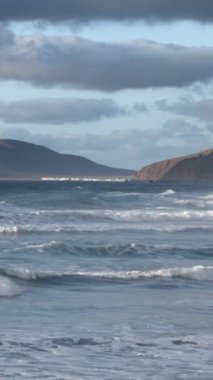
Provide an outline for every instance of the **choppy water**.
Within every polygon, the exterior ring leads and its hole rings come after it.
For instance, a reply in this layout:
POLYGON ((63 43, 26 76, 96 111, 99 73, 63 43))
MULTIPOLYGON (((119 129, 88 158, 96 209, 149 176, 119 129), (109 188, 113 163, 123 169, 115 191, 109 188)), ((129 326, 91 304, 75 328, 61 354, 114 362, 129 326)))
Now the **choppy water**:
POLYGON ((213 184, 199 185, 144 184, 130 183, 44 183, 4 183, 0 183, 0 239, 1 243, 0 268, 0 379, 70 379, 141 380, 152 379, 161 380, 212 379, 213 365, 212 357, 213 345, 213 184))

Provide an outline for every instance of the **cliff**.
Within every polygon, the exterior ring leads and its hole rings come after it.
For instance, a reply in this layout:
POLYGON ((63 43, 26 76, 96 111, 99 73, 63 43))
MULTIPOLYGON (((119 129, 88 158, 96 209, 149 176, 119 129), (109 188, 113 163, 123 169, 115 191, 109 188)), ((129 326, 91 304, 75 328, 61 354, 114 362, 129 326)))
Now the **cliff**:
POLYGON ((154 163, 150 165, 146 166, 137 172, 136 177, 137 180, 146 181, 213 181, 213 149, 209 149, 198 153, 186 156, 179 157, 158 162, 154 163))
POLYGON ((104 165, 99 164, 80 156, 65 154, 61 154, 42 146, 15 140, 0 139, 0 179, 39 179, 42 177, 128 177, 134 175, 134 171, 130 170, 112 168, 104 165))

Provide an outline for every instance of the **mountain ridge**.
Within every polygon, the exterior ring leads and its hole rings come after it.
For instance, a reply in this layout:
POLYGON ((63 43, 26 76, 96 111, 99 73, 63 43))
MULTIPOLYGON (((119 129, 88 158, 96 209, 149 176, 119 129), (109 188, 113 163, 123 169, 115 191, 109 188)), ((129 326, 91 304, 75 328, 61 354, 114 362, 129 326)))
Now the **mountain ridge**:
POLYGON ((159 161, 146 166, 139 170, 136 174, 136 179, 142 181, 203 181, 213 181, 213 149, 207 149, 190 155, 182 156, 170 159, 159 161))
POLYGON ((105 165, 99 164, 81 156, 70 154, 65 154, 59 153, 44 146, 26 142, 20 140, 4 139, 0 139, 0 179, 40 179, 43 177, 93 177, 129 177, 133 176, 135 172, 133 170, 114 168, 105 165))

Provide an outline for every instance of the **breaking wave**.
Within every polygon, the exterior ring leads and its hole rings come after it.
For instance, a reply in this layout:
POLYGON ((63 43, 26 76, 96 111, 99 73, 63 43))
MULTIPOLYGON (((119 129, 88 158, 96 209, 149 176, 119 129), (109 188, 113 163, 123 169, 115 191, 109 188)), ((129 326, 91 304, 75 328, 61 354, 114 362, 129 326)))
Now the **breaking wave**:
MULTIPOLYGON (((209 224, 191 224, 182 225, 168 224, 163 224, 139 223, 135 221, 135 222, 111 224, 109 223, 76 224, 75 223, 62 225, 58 224, 24 225, 18 225, 0 226, 0 234, 39 234, 58 233, 87 232, 97 232, 124 231, 138 231, 153 232, 151 231, 160 232, 172 233, 187 232, 213 232, 213 225, 209 224)), ((212 219, 213 217, 210 213, 208 218, 212 219)))
POLYGON ((173 191, 175 190, 169 189, 161 193, 159 194, 163 196, 173 195, 177 192, 173 191))
POLYGON ((153 220, 165 218, 166 219, 180 218, 187 219, 213 218, 213 210, 193 210, 183 209, 177 210, 160 207, 161 208, 150 209, 146 210, 146 209, 117 210, 113 209, 114 210, 41 210, 33 211, 32 214, 35 215, 45 215, 53 217, 58 216, 64 217, 68 215, 68 216, 82 219, 91 221, 95 220, 104 219, 118 221, 128 221, 130 222, 148 220, 153 220))
POLYGON ((50 253, 76 255, 103 257, 116 256, 126 256, 130 257, 134 255, 138 255, 150 252, 152 248, 151 246, 140 244, 131 243, 125 244, 100 244, 82 245, 72 244, 72 242, 67 241, 53 241, 42 243, 29 244, 25 248, 35 250, 50 253))
POLYGON ((14 233, 18 233, 19 229, 18 226, 14 225, 10 225, 8 226, 0 226, 0 233, 6 234, 9 233, 7 234, 14 233))
POLYGON ((209 200, 212 200, 213 202, 213 193, 209 193, 209 194, 203 196, 202 198, 209 200))
POLYGON ((15 283, 15 282, 10 279, 6 277, 0 276, 0 297, 12 297, 21 294, 22 292, 21 288, 16 284, 15 283))
MULTIPOLYGON (((195 265, 197 266, 187 267, 164 268, 145 271, 134 270, 128 271, 82 271, 84 270, 60 272, 55 271, 35 272, 25 268, 13 269, 14 268, 0 269, 0 274, 10 278, 28 281, 52 282, 65 281, 78 281, 113 280, 117 280, 128 281, 135 280, 170 279, 174 278, 179 279, 208 280, 213 280, 213 266, 195 265)), ((5 279, 6 285, 10 283, 11 279, 5 279)))
MULTIPOLYGON (((112 257, 127 257, 132 258, 157 256, 162 255, 172 257, 170 256, 183 257, 213 257, 213 248, 208 247, 204 248, 195 248, 180 246, 169 244, 143 244, 137 243, 105 244, 90 244, 78 245, 69 240, 61 241, 52 240, 45 242, 28 244, 24 246, 25 249, 45 253, 56 255, 61 255, 65 254, 79 257, 83 256, 107 258, 112 257)), ((19 251, 23 250, 23 246, 14 249, 19 251)))

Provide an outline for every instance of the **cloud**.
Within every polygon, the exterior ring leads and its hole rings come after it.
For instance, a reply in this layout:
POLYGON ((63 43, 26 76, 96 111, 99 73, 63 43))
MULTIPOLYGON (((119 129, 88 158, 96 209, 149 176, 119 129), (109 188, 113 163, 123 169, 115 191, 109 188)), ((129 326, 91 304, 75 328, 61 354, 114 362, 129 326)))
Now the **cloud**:
POLYGON ((186 122, 185 120, 179 119, 169 119, 163 126, 162 128, 157 130, 160 134, 160 136, 156 137, 160 140, 160 144, 164 145, 169 145, 174 148, 174 147, 178 148, 187 147, 191 149, 200 149, 198 148, 203 142, 204 146, 209 143, 209 139, 210 135, 205 127, 201 127, 193 123, 186 122))
POLYGON ((133 108, 136 113, 141 113, 148 112, 149 109, 148 106, 143 103, 139 102, 138 102, 134 104, 133 108))
POLYGON ((103 43, 72 36, 50 37, 39 34, 24 36, 15 36, 6 31, 0 40, 0 80, 12 80, 29 82, 35 85, 43 87, 61 86, 65 88, 87 89, 91 90, 112 91, 127 89, 136 89, 154 87, 180 87, 203 81, 210 81, 213 77, 213 47, 185 47, 177 45, 155 43, 151 41, 138 40, 134 41, 123 41, 112 43, 103 43))
POLYGON ((133 0, 129 1, 121 0, 89 0, 24 0, 18 0, 18 7, 17 0, 0 0, 0 21, 19 21, 40 20, 52 22, 67 21, 72 20, 80 22, 85 22, 93 20, 141 20, 162 21, 183 19, 207 22, 213 21, 213 7, 212 0, 202 0, 197 1, 191 0, 178 1, 164 0, 133 0))
POLYGON ((156 161, 178 156, 192 153, 206 149, 213 145, 213 129, 209 126, 200 128, 197 124, 188 123, 181 119, 170 119, 160 128, 128 129, 122 129, 116 130, 106 135, 98 133, 89 133, 85 135, 70 133, 65 134, 41 133, 34 133, 30 132, 26 129, 20 128, 9 129, 1 132, 1 138, 7 138, 18 139, 46 146, 57 151, 64 153, 70 153, 84 156, 98 162, 109 165, 114 166, 133 169, 138 169, 145 165, 156 161))
POLYGON ((209 122, 213 122, 213 98, 206 98, 198 100, 196 100, 192 98, 182 98, 182 99, 172 104, 165 100, 159 101, 157 104, 159 108, 163 111, 169 112, 190 117, 194 117, 194 118, 209 122))
POLYGON ((118 116, 128 115, 128 111, 117 104, 117 103, 110 99, 72 99, 50 98, 43 98, 39 99, 35 99, 21 101, 5 102, 0 101, 0 119, 7 123, 57 124, 75 123, 96 121, 105 118, 112 118, 118 116))

